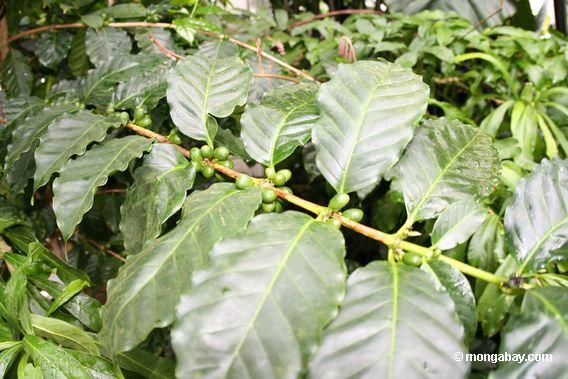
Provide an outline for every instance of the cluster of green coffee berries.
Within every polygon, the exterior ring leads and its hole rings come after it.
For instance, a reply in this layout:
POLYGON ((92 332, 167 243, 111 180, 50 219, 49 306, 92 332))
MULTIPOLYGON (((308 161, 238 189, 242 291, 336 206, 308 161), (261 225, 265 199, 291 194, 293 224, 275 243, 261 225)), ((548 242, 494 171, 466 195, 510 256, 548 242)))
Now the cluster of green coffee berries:
MULTIPOLYGON (((345 193, 338 193, 330 200, 328 204, 328 208, 334 211, 338 211, 342 209, 349 203, 350 199, 349 195, 345 193)), ((342 212, 343 217, 356 222, 360 222, 363 218, 364 214, 362 210, 357 208, 351 208, 342 212)), ((342 225, 339 219, 332 217, 331 216, 327 222, 338 228, 342 225)))
POLYGON ((230 152, 226 147, 220 146, 214 149, 208 145, 203 145, 201 148, 197 147, 193 147, 190 151, 190 157, 193 166, 196 172, 200 172, 207 180, 215 175, 215 170, 209 165, 203 162, 203 159, 207 159, 228 168, 234 168, 234 163, 228 159, 230 152))
MULTIPOLYGON (((270 183, 285 193, 292 194, 292 190, 288 187, 284 186, 292 177, 292 173, 289 169, 284 169, 277 171, 272 167, 267 167, 265 171, 267 182, 270 183)), ((261 188, 262 204, 262 208, 263 212, 268 213, 274 212, 279 213, 283 210, 282 204, 278 197, 275 189, 272 186, 266 185, 261 188)), ((255 185, 255 179, 245 174, 240 174, 236 180, 236 186, 240 189, 246 189, 255 185)))

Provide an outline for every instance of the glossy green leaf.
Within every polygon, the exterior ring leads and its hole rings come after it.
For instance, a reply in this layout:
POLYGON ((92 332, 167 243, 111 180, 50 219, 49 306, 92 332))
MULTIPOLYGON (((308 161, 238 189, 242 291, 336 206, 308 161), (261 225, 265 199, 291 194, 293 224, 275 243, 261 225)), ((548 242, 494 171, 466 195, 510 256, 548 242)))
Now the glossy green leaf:
MULTIPOLYGON (((77 107, 70 105, 61 105, 59 106, 43 108, 41 113, 32 117, 15 128, 13 133, 12 142, 8 147, 5 164, 5 169, 10 170, 23 154, 29 151, 35 151, 38 141, 45 133, 47 129, 52 123, 60 118, 66 113, 71 114, 77 107)), ((19 175, 23 175, 20 171, 19 175)))
POLYGON ((305 214, 291 211, 281 214, 262 215, 255 218, 244 232, 233 238, 226 239, 215 245, 211 252, 211 267, 195 275, 191 292, 182 298, 177 309, 178 321, 172 332, 172 343, 178 359, 177 377, 245 378, 298 377, 317 346, 322 329, 335 316, 344 294, 346 270, 343 261, 345 253, 343 236, 336 229, 305 214))
POLYGON ((33 83, 33 75, 31 69, 28 64, 25 56, 17 50, 12 48, 8 52, 3 61, 3 85, 10 97, 26 96, 31 94, 33 83))
POLYGON ((19 97, 16 97, 3 102, 2 106, 3 116, 7 121, 6 130, 9 131, 21 124, 29 116, 34 115, 41 111, 45 107, 45 102, 41 99, 31 96, 23 96, 19 97))
POLYGON ((496 150, 492 147, 490 138, 481 129, 466 125, 456 120, 449 121, 443 118, 437 120, 424 122, 409 145, 400 161, 392 173, 396 178, 403 194, 408 214, 408 224, 421 220, 435 217, 452 203, 461 200, 484 198, 492 191, 500 176, 500 161, 496 150))
POLYGON ((133 173, 134 181, 133 185, 128 189, 125 200, 121 207, 121 214, 120 229, 123 235, 125 249, 128 254, 137 254, 141 252, 144 245, 147 241, 152 241, 160 235, 162 224, 166 221, 180 209, 186 197, 186 191, 192 188, 195 177, 195 170, 189 161, 173 145, 159 144, 153 147, 152 152, 145 157, 142 166, 133 173))
POLYGON ((170 106, 170 115, 174 123, 182 133, 192 138, 206 142, 212 146, 217 127, 215 121, 210 121, 210 115, 217 117, 226 117, 230 115, 236 106, 245 104, 249 87, 253 79, 252 70, 237 57, 222 58, 219 56, 220 48, 217 48, 217 54, 208 58, 198 53, 178 62, 174 68, 168 73, 167 99, 170 106))
POLYGON ((141 136, 128 136, 118 139, 112 139, 94 147, 83 155, 67 163, 61 170, 60 176, 53 182, 53 209, 64 240, 67 241, 85 214, 92 206, 97 188, 105 184, 110 176, 116 172, 125 170, 132 159, 141 157, 143 153, 151 149, 152 140, 141 136))
POLYGON ((467 378, 469 370, 469 362, 451 360, 453 353, 466 351, 463 340, 465 331, 456 316, 454 303, 446 292, 440 290, 430 276, 421 270, 408 266, 381 261, 377 261, 353 271, 347 283, 347 293, 338 316, 326 329, 321 346, 310 365, 309 378, 315 378, 434 378, 467 378))
POLYGON ((411 140, 414 130, 414 125, 426 110, 429 90, 420 77, 409 70, 387 62, 361 61, 351 65, 341 64, 330 81, 321 86, 317 100, 321 115, 319 121, 312 134, 317 153, 316 160, 318 167, 328 182, 340 193, 357 191, 377 184, 390 166, 398 161, 407 143, 411 140))
POLYGON ((468 280, 458 269, 446 263, 439 260, 432 260, 422 264, 421 269, 431 274, 434 279, 451 297, 456 307, 456 313, 464 327, 466 345, 469 345, 473 340, 475 336, 477 328, 477 317, 475 296, 468 280))
POLYGON ((82 291, 85 286, 88 286, 88 282, 82 280, 78 279, 69 283, 60 293, 53 301, 47 313, 49 316, 78 293, 82 291))
POLYGON ((177 51, 170 31, 166 29, 156 27, 154 28, 146 28, 137 30, 135 36, 134 36, 139 49, 145 53, 149 53, 164 54, 162 50, 151 40, 150 36, 156 39, 162 47, 171 51, 177 51))
POLYGON ((1 351, 0 352, 0 378, 4 378, 7 372, 10 368, 12 364, 20 353, 22 349, 22 344, 20 344, 1 351))
POLYGON ((99 351, 94 340, 85 332, 76 326, 61 320, 54 318, 41 316, 36 314, 31 314, 31 321, 36 335, 43 338, 50 339, 63 346, 95 354, 99 354, 99 351))
POLYGON ((64 349, 66 353, 71 356, 85 368, 89 375, 89 378, 111 379, 123 377, 118 375, 117 371, 112 362, 98 355, 75 350, 64 349))
POLYGON ((140 76, 135 76, 126 82, 119 84, 113 94, 112 99, 115 109, 132 109, 138 106, 144 107, 149 110, 154 108, 157 105, 158 101, 166 96, 166 87, 167 89, 166 74, 167 66, 159 66, 156 70, 140 76))
MULTIPOLYGON (((39 337, 31 335, 28 335, 23 338, 25 352, 31 357, 35 365, 40 368, 43 374, 44 378, 49 379, 69 378, 88 379, 92 378, 90 371, 90 366, 84 364, 78 360, 68 351, 49 341, 44 340, 39 337)), ((100 377, 105 379, 105 376, 100 377)))
POLYGON ((497 134, 503 123, 504 118, 506 114, 511 108, 516 103, 512 100, 508 100, 503 103, 496 108, 481 122, 480 127, 482 129, 489 135, 494 138, 498 135, 497 134))
MULTIPOLYGON (((505 256, 504 246, 505 232, 504 227, 498 215, 494 214, 487 214, 484 221, 472 236, 469 242, 467 250, 467 257, 468 263, 486 271, 494 272, 503 260, 505 256)), ((476 294, 478 288, 480 283, 476 283, 476 294)))
POLYGON ((4 236, 9 239, 13 246, 14 246, 20 251, 25 254, 29 254, 28 245, 33 242, 38 242, 37 238, 33 230, 30 226, 24 225, 9 228, 3 232, 4 236))
POLYGON ((68 64, 69 68, 74 76, 78 77, 82 76, 86 74, 90 67, 90 63, 89 58, 86 52, 86 32, 83 30, 76 33, 72 41, 68 57, 68 64))
POLYGON ((36 55, 40 64, 48 68, 54 69, 66 57, 71 45, 71 35, 67 33, 47 32, 42 34, 36 44, 36 55))
POLYGON ((26 222, 18 209, 3 198, 0 198, 0 233, 5 229, 18 224, 25 224, 26 222))
POLYGON ((103 327, 100 333, 101 339, 111 354, 130 350, 142 342, 152 329, 166 326, 172 323, 174 319, 175 307, 181 295, 190 289, 192 271, 207 267, 209 260, 208 252, 214 244, 222 238, 233 235, 245 227, 261 203, 260 191, 256 186, 241 192, 232 184, 213 184, 209 189, 193 193, 185 201, 181 220, 175 228, 144 248, 140 254, 128 257, 126 264, 120 270, 118 276, 109 283, 107 304, 102 308, 103 327))
POLYGON ((117 354, 114 360, 123 368, 126 370, 140 374, 146 378, 155 379, 170 379, 174 377, 175 367, 175 363, 170 360, 145 351, 140 349, 135 349, 124 353, 117 354))
POLYGON ((431 235, 432 245, 442 250, 448 250, 468 240, 483 222, 487 214, 487 210, 477 202, 471 199, 467 199, 450 204, 440 215, 433 226, 431 235))
POLYGON ((41 136, 39 145, 35 151, 36 170, 34 177, 34 191, 48 182, 53 174, 60 171, 70 158, 75 155, 82 155, 86 150, 88 145, 92 142, 98 142, 103 140, 106 134, 107 129, 112 126, 116 127, 120 124, 117 120, 94 114, 88 111, 79 111, 78 113, 66 115, 48 126, 47 131, 41 136))
POLYGON ((84 272, 76 268, 71 266, 66 262, 62 260, 53 253, 38 242, 30 242, 27 247, 28 254, 32 259, 34 261, 40 261, 48 265, 52 269, 54 269, 59 279, 65 282, 71 282, 77 280, 88 283, 90 283, 89 276, 84 272))
POLYGON ((121 56, 128 56, 131 49, 131 41, 129 36, 125 30, 118 28, 107 27, 97 30, 91 29, 87 30, 85 42, 86 44, 86 52, 91 62, 97 67, 104 63, 121 56))
POLYGON ((568 289, 559 287, 533 288, 527 292, 521 309, 521 313, 512 317, 505 327, 499 353, 522 354, 528 359, 529 354, 542 354, 536 359, 523 362, 502 362, 498 370, 491 373, 490 379, 511 378, 531 378, 554 379, 566 376, 566 357, 568 353, 568 289), (548 358, 544 354, 548 354, 548 358))
MULTIPOLYGON (((555 257, 554 251, 568 241, 568 179, 568 160, 555 159, 550 161, 544 159, 541 164, 535 167, 530 175, 522 179, 518 183, 512 203, 507 209, 505 215, 505 226, 515 249, 513 254, 521 263, 519 271, 534 270, 544 265, 551 259, 555 257)), ((564 260, 568 257, 561 255, 564 260)))
MULTIPOLYGON (((494 284, 487 284, 478 302, 477 312, 479 321, 485 335, 490 337, 499 332, 503 324, 505 318, 516 296, 504 293, 498 285, 494 284)), ((503 262, 494 274, 506 277, 514 274, 517 270, 518 266, 513 256, 509 255, 503 262)))
POLYGON ((30 311, 28 303, 28 298, 26 289, 27 283, 27 278, 25 273, 23 267, 17 267, 11 274, 10 278, 7 283, 4 293, 5 298, 4 301, 9 319, 7 320, 15 329, 19 329, 23 332, 29 334, 33 334, 30 311))
POLYGON ((310 84, 301 84, 297 85, 285 86, 271 91, 265 94, 260 104, 247 106, 241 120, 242 126, 241 134, 248 154, 259 163, 273 167, 291 155, 296 147, 304 145, 310 138, 312 129, 318 120, 319 114, 316 102, 317 86, 310 84))

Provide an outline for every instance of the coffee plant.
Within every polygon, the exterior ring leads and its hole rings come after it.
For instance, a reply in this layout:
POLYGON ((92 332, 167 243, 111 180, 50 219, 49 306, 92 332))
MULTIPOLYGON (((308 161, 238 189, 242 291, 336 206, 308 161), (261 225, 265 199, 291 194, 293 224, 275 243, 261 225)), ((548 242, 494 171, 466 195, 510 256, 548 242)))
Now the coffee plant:
POLYGON ((545 29, 538 33, 503 25, 480 30, 456 14, 430 10, 412 15, 358 13, 343 20, 260 10, 258 14, 230 11, 220 4, 181 1, 108 4, 100 1, 31 2, 27 8, 9 0, 7 23, 10 34, 2 71, 0 148, 2 152, 0 201, 0 376, 22 378, 493 378, 567 378, 568 330, 568 49, 565 37, 545 29), (508 355, 514 359, 470 362, 468 353, 508 355), (528 354, 547 354, 551 359, 527 359, 528 354))

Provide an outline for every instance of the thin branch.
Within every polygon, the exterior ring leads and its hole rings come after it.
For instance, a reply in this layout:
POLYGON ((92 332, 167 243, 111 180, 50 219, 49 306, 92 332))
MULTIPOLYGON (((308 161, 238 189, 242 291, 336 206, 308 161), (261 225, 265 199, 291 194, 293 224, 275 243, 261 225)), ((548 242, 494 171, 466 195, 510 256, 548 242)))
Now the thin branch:
POLYGON ((122 261, 124 264, 126 261, 126 259, 117 253, 103 245, 80 234, 77 234, 78 238, 83 241, 88 243, 96 247, 100 250, 105 252, 110 255, 116 259, 122 261))
POLYGON ((383 14, 383 12, 378 10, 362 9, 347 9, 341 10, 333 11, 326 13, 316 15, 306 20, 298 22, 288 27, 288 31, 293 29, 310 23, 317 20, 322 19, 329 17, 333 17, 341 15, 362 14, 383 14))
MULTIPOLYGON (((377 230, 344 217, 340 212, 334 212, 331 217, 333 217, 340 221, 343 226, 388 246, 396 245, 401 248, 428 257, 432 256, 432 251, 428 248, 405 241, 403 241, 396 235, 390 234, 377 230)), ((263 179, 254 179, 257 185, 273 188, 278 197, 317 215, 320 215, 329 209, 279 189, 263 179)), ((502 285, 508 279, 491 273, 490 273, 446 256, 440 255, 439 259, 455 267, 461 271, 467 274, 498 285, 502 285)), ((147 129, 131 123, 125 126, 144 137, 156 139, 160 143, 172 144, 166 137, 147 129)), ((242 173, 218 164, 210 160, 204 159, 203 162, 224 175, 235 179, 242 173)), ((186 149, 178 145, 173 144, 186 158, 190 158, 190 152, 186 149)))
MULTIPOLYGON (((81 23, 70 23, 68 24, 53 24, 31 29, 15 35, 9 39, 9 43, 13 42, 23 37, 46 31, 69 28, 86 28, 87 26, 81 23)), ((273 62, 298 76, 316 82, 320 81, 297 68, 263 51, 260 52, 262 57, 273 62)), ((130 27, 148 27, 171 28, 174 26, 170 23, 135 22, 113 22, 108 24, 108 26, 115 27, 129 28, 130 27)), ((258 52, 256 47, 246 43, 223 34, 200 30, 195 30, 200 34, 228 41, 239 46, 254 52, 258 52)))
POLYGON ((153 44, 162 52, 166 55, 172 58, 179 60, 184 58, 183 56, 176 53, 171 50, 167 49, 158 39, 151 34, 150 33, 149 37, 153 44))
POLYGON ((462 37, 462 38, 470 34, 472 31, 477 29, 477 28, 485 23, 491 18, 498 14, 504 10, 504 1, 506 0, 500 0, 499 7, 494 11, 485 17, 481 20, 474 26, 467 31, 462 37))
POLYGON ((284 75, 267 73, 258 73, 253 75, 257 78, 265 78, 269 79, 271 78, 276 79, 280 79, 285 80, 296 83, 300 83, 300 81, 296 78, 284 75))

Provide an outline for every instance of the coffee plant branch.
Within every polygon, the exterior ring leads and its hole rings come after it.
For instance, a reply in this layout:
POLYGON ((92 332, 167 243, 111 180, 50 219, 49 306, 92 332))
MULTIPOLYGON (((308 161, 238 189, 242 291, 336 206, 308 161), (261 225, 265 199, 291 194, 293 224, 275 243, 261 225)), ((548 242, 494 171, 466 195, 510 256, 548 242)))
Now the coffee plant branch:
MULTIPOLYGON (((77 21, 77 23, 57 24, 48 25, 30 29, 15 35, 9 38, 8 43, 11 43, 21 38, 45 31, 70 28, 85 28, 88 26, 77 21)), ((282 67, 298 76, 314 82, 320 82, 318 79, 291 65, 263 51, 260 52, 262 57, 282 67)), ((251 45, 226 35, 219 33, 195 29, 195 31, 200 34, 228 41, 236 45, 252 51, 256 53, 258 51, 257 47, 251 45)), ((130 28, 137 27, 146 27, 169 28, 173 28, 173 24, 169 23, 135 22, 110 22, 107 26, 114 27, 130 28)))
MULTIPOLYGON (((340 221, 343 226, 372 239, 380 242, 392 248, 399 248, 405 251, 415 253, 427 258, 436 258, 444 262, 453 266, 464 273, 477 278, 500 286, 504 284, 508 279, 477 268, 454 259, 440 254, 436 254, 432 249, 425 247, 406 241, 401 240, 396 234, 389 234, 375 229, 346 218, 339 212, 335 211, 330 215, 340 221)), ((329 212, 328 208, 311 202, 273 186, 263 179, 255 178, 255 184, 262 186, 269 186, 274 189, 278 197, 284 200, 317 215, 321 215, 322 213, 329 212)), ((167 137, 132 123, 130 123, 125 126, 136 133, 145 137, 154 139, 161 143, 166 143, 171 144, 167 137)), ((231 178, 236 179, 241 173, 204 158, 203 162, 224 175, 231 178)), ((178 145, 173 144, 186 158, 190 158, 190 152, 186 149, 178 145)))

